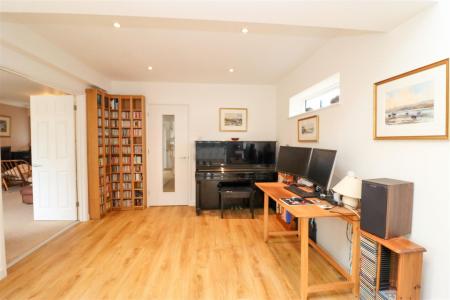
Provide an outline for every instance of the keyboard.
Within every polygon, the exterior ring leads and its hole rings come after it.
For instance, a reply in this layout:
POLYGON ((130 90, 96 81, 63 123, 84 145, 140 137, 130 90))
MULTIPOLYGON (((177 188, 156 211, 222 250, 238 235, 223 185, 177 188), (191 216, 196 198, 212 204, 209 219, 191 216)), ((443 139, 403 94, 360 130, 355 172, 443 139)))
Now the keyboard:
POLYGON ((303 198, 312 197, 317 197, 317 195, 318 194, 314 193, 307 192, 294 185, 290 185, 285 187, 283 187, 287 190, 303 198))

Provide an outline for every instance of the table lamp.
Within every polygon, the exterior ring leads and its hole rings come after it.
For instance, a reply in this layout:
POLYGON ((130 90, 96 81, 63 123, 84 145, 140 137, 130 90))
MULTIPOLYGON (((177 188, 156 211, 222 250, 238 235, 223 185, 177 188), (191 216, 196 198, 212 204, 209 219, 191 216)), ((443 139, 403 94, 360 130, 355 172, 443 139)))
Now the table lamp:
POLYGON ((362 184, 362 180, 355 176, 354 172, 349 171, 345 177, 337 184, 333 187, 333 191, 342 195, 342 199, 344 206, 350 207, 354 209, 358 208, 361 197, 362 184))

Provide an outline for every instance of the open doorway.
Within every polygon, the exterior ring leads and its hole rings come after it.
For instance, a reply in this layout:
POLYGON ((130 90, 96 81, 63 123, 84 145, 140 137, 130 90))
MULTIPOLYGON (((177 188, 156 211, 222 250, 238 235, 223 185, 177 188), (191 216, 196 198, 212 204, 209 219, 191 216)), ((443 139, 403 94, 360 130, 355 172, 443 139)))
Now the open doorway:
MULTIPOLYGON (((36 147, 43 149, 49 146, 46 132, 37 125, 32 125, 31 118, 33 114, 32 109, 37 110, 41 107, 46 107, 44 102, 40 105, 30 105, 30 95, 65 95, 63 93, 12 73, 0 70, 0 131, 2 192, 6 257, 7 266, 10 266, 24 257, 75 223, 77 218, 71 218, 56 220, 52 217, 46 218, 38 217, 40 210, 36 210, 38 204, 45 202, 47 207, 50 199, 41 199, 58 187, 50 185, 50 181, 43 175, 37 177, 36 171, 43 166, 37 164, 33 157, 36 153, 36 147), (43 191, 36 196, 36 191, 43 191)), ((35 110, 34 115, 38 115, 35 110)))

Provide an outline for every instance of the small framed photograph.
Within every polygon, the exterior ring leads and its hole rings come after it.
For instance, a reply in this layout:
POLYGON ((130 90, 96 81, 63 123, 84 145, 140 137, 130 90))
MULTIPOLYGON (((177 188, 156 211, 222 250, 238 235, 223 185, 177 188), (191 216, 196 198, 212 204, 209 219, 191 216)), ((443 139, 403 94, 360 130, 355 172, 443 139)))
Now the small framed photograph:
POLYGON ((219 129, 223 132, 240 132, 247 131, 248 112, 246 108, 219 108, 219 120, 220 124, 219 129))
POLYGON ((7 116, 0 116, 0 137, 10 137, 11 123, 11 118, 7 116))
POLYGON ((318 142, 319 140, 319 116, 315 115, 316 116, 312 116, 304 118, 298 120, 298 141, 301 142, 318 142))
POLYGON ((393 77, 392 77, 374 84, 374 139, 378 140, 389 139, 399 140, 414 139, 448 139, 449 117, 449 58, 393 77))

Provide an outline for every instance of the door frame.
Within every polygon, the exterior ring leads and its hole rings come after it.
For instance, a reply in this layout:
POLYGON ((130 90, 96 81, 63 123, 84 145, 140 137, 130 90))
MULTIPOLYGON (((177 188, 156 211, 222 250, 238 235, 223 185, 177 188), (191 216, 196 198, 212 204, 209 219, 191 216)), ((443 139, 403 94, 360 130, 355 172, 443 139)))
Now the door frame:
MULTIPOLYGON (((151 103, 150 99, 146 98, 146 140, 149 141, 150 139, 150 124, 149 120, 150 116, 150 111, 151 107, 159 105, 164 106, 183 106, 187 108, 187 143, 188 141, 187 149, 189 158, 187 167, 188 171, 187 184, 187 192, 188 192, 186 204, 188 206, 190 206, 192 202, 192 187, 191 189, 192 176, 191 172, 192 168, 192 160, 190 140, 190 104, 166 103, 159 103, 161 102, 151 103)), ((150 202, 150 175, 151 177, 150 166, 151 163, 150 158, 150 147, 146 146, 147 155, 147 163, 146 167, 147 171, 147 176, 146 180, 147 184, 147 208, 151 207, 150 202)))

